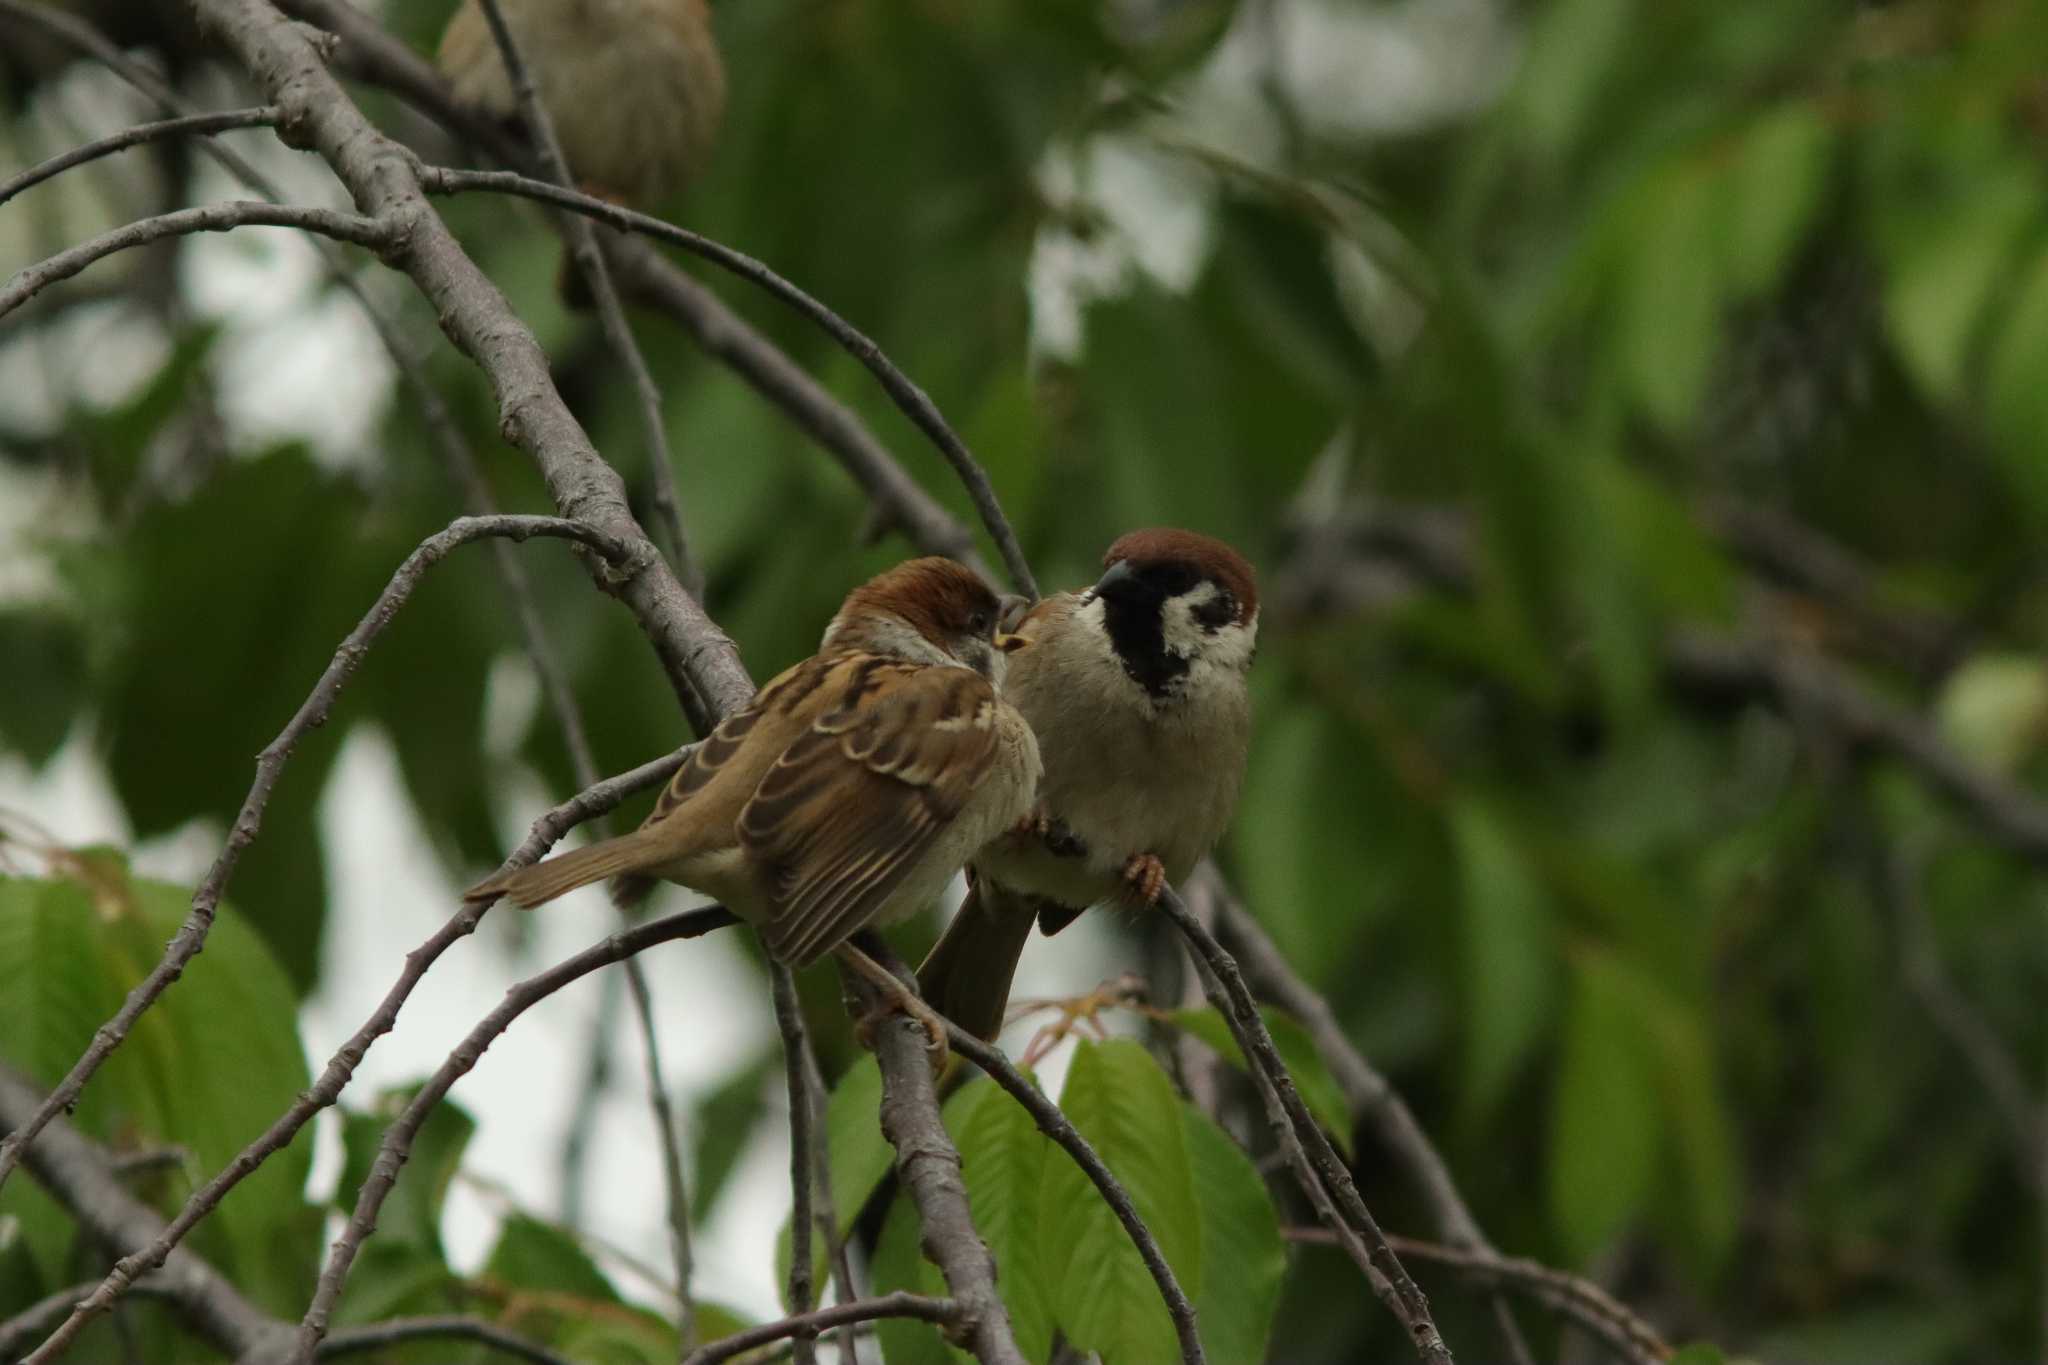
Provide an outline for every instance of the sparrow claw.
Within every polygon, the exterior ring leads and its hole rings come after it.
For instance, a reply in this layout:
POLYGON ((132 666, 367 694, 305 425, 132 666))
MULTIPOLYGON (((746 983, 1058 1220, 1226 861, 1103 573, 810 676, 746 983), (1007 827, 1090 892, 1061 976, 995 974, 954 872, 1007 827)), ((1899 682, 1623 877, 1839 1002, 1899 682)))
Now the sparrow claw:
POLYGON ((1166 876, 1163 864, 1156 855, 1149 853, 1138 853, 1126 860, 1120 874, 1122 883, 1119 899, 1134 908, 1148 908, 1156 904, 1166 885, 1166 876))
POLYGON ((1020 818, 1008 831, 1010 837, 1023 840, 1034 840, 1043 844, 1047 850, 1056 857, 1081 858, 1088 855, 1088 845, 1061 820, 1053 816, 1043 806, 1035 808, 1020 818))
POLYGON ((1109 1036, 1100 1016, 1108 1009, 1144 1003, 1145 983, 1133 973, 1126 973, 1100 985, 1088 994, 1068 999, 1034 1002, 1025 1009, 1048 1008, 1057 1010, 1059 1017, 1038 1030, 1029 1041, 1019 1059, 1019 1065, 1027 1068, 1035 1065, 1068 1036, 1078 1031, 1090 1033, 1100 1040, 1109 1036))
POLYGON ((950 1058, 947 1022, 900 979, 851 944, 841 946, 841 956, 853 970, 876 987, 883 998, 877 1005, 855 1021, 854 1030, 857 1041, 867 1050, 874 1051, 874 1028, 895 1014, 907 1015, 921 1026, 927 1035, 926 1050, 935 1074, 943 1071, 950 1058))

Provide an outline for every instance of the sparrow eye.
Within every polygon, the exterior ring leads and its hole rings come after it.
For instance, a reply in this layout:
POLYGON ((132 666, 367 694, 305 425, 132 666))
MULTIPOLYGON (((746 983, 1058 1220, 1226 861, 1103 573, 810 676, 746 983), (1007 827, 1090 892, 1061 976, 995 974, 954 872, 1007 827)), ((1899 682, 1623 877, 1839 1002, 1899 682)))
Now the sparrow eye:
POLYGON ((968 630, 974 635, 979 636, 989 634, 994 624, 994 612, 984 607, 975 609, 968 619, 968 630))

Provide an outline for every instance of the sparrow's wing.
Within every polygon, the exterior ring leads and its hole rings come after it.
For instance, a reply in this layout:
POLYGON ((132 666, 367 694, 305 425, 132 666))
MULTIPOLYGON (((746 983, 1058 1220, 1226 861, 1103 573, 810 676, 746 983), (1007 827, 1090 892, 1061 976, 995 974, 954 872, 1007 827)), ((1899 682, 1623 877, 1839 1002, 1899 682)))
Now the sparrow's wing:
POLYGON ((997 697, 986 679, 965 668, 920 666, 866 655, 848 663, 852 671, 833 704, 779 757, 739 816, 738 837, 762 872, 772 909, 768 921, 758 926, 778 959, 802 967, 833 949, 872 918, 960 811, 995 759, 997 697))
POLYGON ((730 715, 693 749, 663 791, 641 828, 661 823, 706 786, 733 760, 763 718, 796 709, 829 681, 833 668, 843 663, 844 656, 814 656, 790 668, 764 685, 744 707, 730 715))

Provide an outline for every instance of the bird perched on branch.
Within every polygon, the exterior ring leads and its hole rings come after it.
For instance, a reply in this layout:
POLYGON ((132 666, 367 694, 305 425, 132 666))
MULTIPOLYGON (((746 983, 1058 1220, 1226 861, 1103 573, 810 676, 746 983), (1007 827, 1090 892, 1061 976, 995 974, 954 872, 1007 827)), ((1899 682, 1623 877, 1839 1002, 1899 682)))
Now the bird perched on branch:
MULTIPOLYGON (((590 192, 648 210, 686 185, 707 163, 727 102, 725 73, 705 0, 499 0, 499 6, 577 181, 590 192)), ((518 115, 516 95, 478 0, 463 0, 444 30, 437 61, 458 100, 494 118, 508 119, 518 115)))
POLYGON ((1127 533, 1107 550, 1103 576, 1086 592, 1048 597, 1019 622, 1002 695, 1033 725, 1044 764, 1036 824, 994 842, 972 863, 970 895, 918 973, 924 999, 964 1028, 990 1041, 1001 1028, 1013 972, 1034 919, 1045 933, 1054 934, 1091 905, 1105 901, 1149 907, 1167 882, 1181 882, 1221 835, 1233 813, 1248 755, 1250 716, 1247 674, 1255 653, 1258 607, 1255 574, 1243 557, 1222 541, 1176 528, 1127 533))
POLYGON ((507 898, 528 908, 609 876, 621 905, 642 899, 657 878, 675 881, 714 898, 758 929, 771 956, 797 969, 835 953, 925 1025, 936 1051, 945 1051, 944 1025, 891 974, 848 939, 861 930, 901 919, 930 903, 975 851, 1028 815, 1041 770, 1037 744, 1024 718, 998 695, 1009 638, 996 630, 1004 605, 974 573, 949 559, 913 559, 877 576, 851 593, 824 633, 819 652, 775 678, 693 750, 638 831, 479 882, 465 899, 507 898))

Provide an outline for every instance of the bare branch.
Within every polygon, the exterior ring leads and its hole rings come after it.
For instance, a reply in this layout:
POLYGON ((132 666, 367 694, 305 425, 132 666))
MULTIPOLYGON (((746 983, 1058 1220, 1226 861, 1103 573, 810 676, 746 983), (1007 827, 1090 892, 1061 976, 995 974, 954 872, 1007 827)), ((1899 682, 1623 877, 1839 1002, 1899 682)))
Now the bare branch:
POLYGON ((441 1339, 464 1340, 479 1343, 498 1353, 542 1365, 572 1365, 569 1359, 488 1321, 470 1316, 448 1315, 395 1318, 341 1331, 321 1342, 316 1357, 323 1360, 372 1351, 416 1341, 441 1339))
POLYGON ((512 171, 483 171, 421 166, 418 180, 432 194, 457 194, 475 190, 512 194, 569 209, 620 229, 635 232, 680 247, 760 287, 813 322, 872 373, 901 411, 932 440, 961 479, 1002 557, 1013 584, 1028 596, 1038 596, 1034 577, 985 472, 925 393, 889 360, 874 341, 820 301, 747 254, 657 218, 512 171))
MULTIPOLYGON (((47 1120, 40 1141, 27 1153, 30 1172, 95 1239, 119 1250, 149 1242, 163 1226, 161 1219, 124 1187, 99 1148, 63 1119, 47 1120)), ((170 1255, 156 1279, 156 1288, 178 1303, 204 1337, 236 1356, 277 1342, 282 1325, 250 1304, 231 1283, 200 1258, 181 1250, 170 1255)), ((15 1134, 48 1104, 31 1083, 10 1067, 0 1063, 0 1128, 15 1134)))
MULTIPOLYGON (((924 1028, 904 1015, 887 1015, 872 1026, 872 1041, 884 1085, 880 1116, 883 1133, 895 1150, 894 1172, 920 1214, 924 1254, 938 1266, 952 1292, 958 1310, 948 1337, 972 1353, 984 1365, 1024 1365, 1005 1307, 996 1288, 994 1259, 972 1222, 959 1152, 944 1129, 927 1054, 924 1028)), ((852 978, 855 998, 871 1019, 882 1003, 880 992, 863 978, 852 978)), ((894 971, 900 965, 883 956, 883 964, 894 971)))
POLYGON ((806 1312, 746 1330, 704 1346, 685 1358, 683 1365, 713 1365, 752 1348, 788 1338, 804 1339, 838 1326, 894 1317, 912 1318, 946 1326, 958 1325, 963 1314, 954 1301, 897 1291, 890 1294, 806 1312))
MULTIPOLYGON (((640 239, 617 236, 601 244, 630 296, 673 317, 711 355, 722 361, 840 463, 870 499, 884 528, 896 527, 923 552, 954 557, 987 576, 970 531, 914 481, 852 410, 832 396, 818 381, 708 290, 640 239)), ((395 93, 509 165, 525 164, 529 154, 499 126, 456 104, 438 72, 411 49, 387 33, 370 14, 342 0, 285 0, 284 8, 341 37, 341 63, 363 79, 395 93)))
POLYGON ((406 558, 369 611, 345 639, 302 705, 257 759, 257 773, 221 851, 193 896, 192 907, 158 964, 129 994, 117 1014, 96 1031, 91 1044, 37 1113, 0 1142, 0 1184, 20 1161, 22 1152, 53 1115, 72 1106, 95 1070, 122 1042, 135 1021, 181 974, 186 964, 201 950, 221 898, 241 855, 257 835, 270 796, 301 737, 327 720, 341 690, 379 634, 385 629, 426 572, 455 548, 480 538, 494 536, 522 540, 534 535, 570 538, 612 557, 621 551, 610 538, 586 526, 557 518, 526 516, 460 519, 425 541, 406 558))
MULTIPOLYGON (((1528 1294, 1594 1334, 1630 1365, 1660 1365, 1674 1354, 1657 1330, 1593 1282, 1525 1258, 1505 1257, 1497 1253, 1457 1248, 1400 1236, 1389 1236, 1389 1241, 1404 1258, 1445 1266, 1480 1285, 1513 1289, 1528 1294)), ((1300 1243, 1327 1244, 1335 1240, 1327 1228, 1285 1228, 1286 1239, 1300 1243)))
MULTIPOLYGON (((804 1097, 810 1113, 813 1133, 812 1152, 815 1215, 814 1222, 826 1244, 831 1274, 840 1302, 852 1302, 858 1295, 845 1240, 838 1225, 827 1144, 820 1136, 828 1091, 816 1059, 815 1049, 807 1046, 804 1051, 804 1097)), ((861 1330, 858 1324, 846 1323, 839 1330, 840 1365, 862 1365, 858 1344, 861 1330)))
POLYGON ((1000 1051, 948 1021, 949 1046, 974 1064, 1026 1110, 1041 1130, 1074 1160, 1124 1227, 1157 1285, 1174 1325, 1184 1365, 1202 1365, 1206 1358, 1198 1332, 1195 1308, 1185 1294, 1152 1233, 1139 1214, 1130 1196, 1101 1158, 1054 1103, 1016 1069, 1000 1051))
POLYGON ((1281 1059, 1235 961, 1170 887, 1163 889, 1158 904, 1186 937, 1198 958, 1221 984, 1223 998, 1215 1000, 1252 1068, 1263 1070, 1271 1081, 1282 1111, 1274 1116, 1276 1129, 1291 1126, 1313 1163, 1314 1170, 1351 1227, 1359 1233, 1385 1282, 1374 1287, 1409 1335, 1419 1356, 1433 1365, 1448 1365, 1452 1358, 1430 1315, 1426 1298, 1410 1278, 1357 1191, 1347 1168, 1307 1109, 1281 1059))
POLYGON ((471 1070, 491 1043, 526 1009, 578 978, 659 943, 694 937, 734 922, 730 915, 717 906, 674 913, 621 931, 510 988, 503 1001, 480 1021, 432 1074, 385 1133, 343 1235, 333 1245, 313 1299, 300 1324, 291 1360, 302 1365, 313 1357, 360 1246, 374 1230, 377 1215, 403 1167, 419 1127, 460 1076, 471 1070))
MULTIPOLYGON (((1214 896, 1223 933, 1235 946, 1241 963, 1267 996, 1301 1021, 1346 1098, 1353 1120, 1369 1126, 1380 1144, 1395 1156, 1430 1209, 1440 1236, 1455 1247, 1492 1254, 1494 1250, 1460 1194, 1446 1164, 1398 1092, 1351 1042, 1326 999, 1297 974, 1259 923, 1233 895, 1212 862, 1199 868, 1194 889, 1214 896)), ((1495 1297, 1495 1316, 1511 1361, 1525 1365, 1531 1360, 1529 1349, 1506 1303, 1495 1297)))
MULTIPOLYGON (((564 221, 574 263, 590 290, 608 346, 626 370, 639 400, 639 413, 653 481, 656 510, 668 538, 675 567, 690 594, 702 599, 704 581, 691 555, 680 514, 659 391, 631 331, 592 226, 575 214, 564 221)), ((547 179, 560 186, 573 187, 576 183, 550 117, 537 92, 530 72, 496 0, 479 1, 547 179)))
MULTIPOLYGON (((808 1040, 792 973, 786 965, 771 961, 769 968, 773 990, 775 1015, 784 1051, 786 1086, 791 1117, 789 1161, 793 1203, 791 1219, 791 1255, 787 1289, 787 1302, 797 1317, 809 1312, 814 1302, 812 1236, 814 1231, 813 1178, 815 1159, 815 1115, 810 1100, 807 1071, 808 1040)), ((798 1365, 815 1365, 814 1333, 807 1328, 791 1332, 793 1351, 798 1365)))
MULTIPOLYGON (((87 1282, 68 1287, 47 1296, 0 1323, 0 1360, 12 1360, 34 1339, 62 1320, 95 1286, 96 1282, 87 1282)), ((129 1291, 140 1296, 174 1299, 176 1294, 167 1283, 154 1276, 141 1278, 129 1291)), ((122 1174, 111 1161, 109 1166, 117 1175, 122 1174)))
POLYGON ((666 1212, 677 1295, 679 1340, 687 1347, 696 1331, 690 1291, 692 1264, 688 1198, 683 1175, 679 1135, 664 1079, 650 989, 636 956, 622 963, 645 1055, 650 1107, 653 1113, 662 1160, 666 1212))
POLYGON ((96 140, 46 160, 0 184, 0 205, 7 202, 24 190, 75 167, 138 145, 161 139, 190 135, 205 135, 237 129, 275 124, 280 114, 276 106, 260 106, 216 113, 205 113, 142 124, 96 140))
POLYGON ((164 213, 108 231, 17 272, 0 291, 0 317, 6 316, 40 291, 77 274, 108 255, 171 237, 254 226, 295 228, 381 251, 391 244, 394 234, 389 226, 374 219, 338 210, 252 201, 229 201, 164 213))

